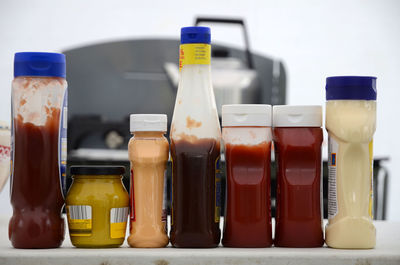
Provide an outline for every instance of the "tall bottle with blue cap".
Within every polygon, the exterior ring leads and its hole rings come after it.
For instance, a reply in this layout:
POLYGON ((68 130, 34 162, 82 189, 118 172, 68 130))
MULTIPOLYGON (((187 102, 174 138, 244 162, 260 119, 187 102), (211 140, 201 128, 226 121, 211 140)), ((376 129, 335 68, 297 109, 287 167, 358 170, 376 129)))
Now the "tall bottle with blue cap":
POLYGON ((374 248, 376 240, 376 231, 372 222, 373 216, 373 171, 373 137, 376 127, 376 77, 339 76, 337 77, 328 77, 326 81, 326 126, 329 136, 328 150, 329 154, 328 159, 329 178, 328 183, 328 217, 329 221, 326 227, 326 242, 329 247, 359 249, 374 248))
POLYGON ((171 154, 173 166, 172 190, 172 214, 170 240, 174 247, 215 247, 219 245, 221 235, 219 227, 220 209, 220 188, 219 167, 221 132, 211 80, 210 59, 210 29, 206 27, 187 27, 181 29, 181 41, 179 62, 180 72, 180 78, 170 132, 171 146, 171 154))
POLYGON ((13 215, 9 223, 9 237, 13 246, 17 248, 52 248, 59 247, 64 239, 64 220, 62 216, 62 209, 64 205, 64 196, 67 138, 66 140, 67 120, 66 114, 67 108, 67 90, 65 59, 64 54, 52 53, 24 52, 15 54, 14 63, 14 79, 12 83, 12 171, 10 184, 11 188, 11 203, 13 207, 13 215))

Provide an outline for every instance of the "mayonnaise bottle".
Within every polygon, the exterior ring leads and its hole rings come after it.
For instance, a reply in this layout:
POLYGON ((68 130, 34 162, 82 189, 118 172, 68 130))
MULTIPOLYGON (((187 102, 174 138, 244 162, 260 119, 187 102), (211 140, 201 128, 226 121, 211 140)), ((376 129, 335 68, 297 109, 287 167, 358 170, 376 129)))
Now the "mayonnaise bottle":
POLYGON ((328 159, 329 178, 328 185, 328 223, 326 227, 326 242, 329 247, 338 248, 365 249, 374 248, 376 241, 376 231, 372 222, 373 184, 372 166, 373 162, 373 137, 376 127, 376 77, 342 76, 328 77, 326 81, 326 128, 329 134, 328 159))

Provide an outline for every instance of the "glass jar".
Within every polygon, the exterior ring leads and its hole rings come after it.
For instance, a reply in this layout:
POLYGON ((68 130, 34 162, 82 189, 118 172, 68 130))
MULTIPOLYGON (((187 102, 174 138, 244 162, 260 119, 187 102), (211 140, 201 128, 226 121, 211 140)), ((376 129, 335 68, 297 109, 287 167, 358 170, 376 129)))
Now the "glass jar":
POLYGON ((110 247, 118 247, 124 242, 126 231, 126 227, 129 208, 129 196, 122 182, 122 176, 125 172, 125 167, 121 166, 73 166, 70 171, 73 178, 73 182, 66 198, 66 207, 70 236, 72 244, 77 247, 87 248, 110 247))

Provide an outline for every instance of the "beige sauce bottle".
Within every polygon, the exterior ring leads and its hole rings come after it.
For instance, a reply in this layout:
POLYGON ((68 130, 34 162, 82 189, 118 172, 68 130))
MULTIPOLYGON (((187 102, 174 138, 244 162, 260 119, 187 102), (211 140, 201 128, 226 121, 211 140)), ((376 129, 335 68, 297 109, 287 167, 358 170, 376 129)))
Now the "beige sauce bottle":
POLYGON ((328 224, 326 228, 326 242, 329 247, 359 249, 374 248, 376 241, 376 232, 372 221, 373 183, 372 167, 373 159, 373 137, 376 127, 376 77, 345 76, 343 77, 328 77, 326 87, 326 128, 329 134, 329 154, 328 166, 329 170, 328 201, 328 224))
POLYGON ((150 248, 165 247, 169 241, 167 234, 167 219, 165 205, 166 199, 164 190, 166 177, 165 176, 166 167, 169 154, 169 145, 167 140, 164 136, 167 130, 167 116, 160 114, 136 114, 130 116, 130 130, 134 135, 131 139, 128 146, 129 156, 131 163, 130 213, 131 224, 130 235, 128 238, 128 243, 131 247, 150 248))

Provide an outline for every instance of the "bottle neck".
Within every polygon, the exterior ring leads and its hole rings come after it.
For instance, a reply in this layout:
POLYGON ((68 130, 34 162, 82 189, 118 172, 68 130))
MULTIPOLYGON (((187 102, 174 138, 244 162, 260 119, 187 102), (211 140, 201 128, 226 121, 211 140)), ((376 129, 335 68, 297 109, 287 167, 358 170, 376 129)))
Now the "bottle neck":
POLYGON ((164 137, 165 132, 159 131, 136 131, 132 133, 135 136, 133 137, 144 138, 151 138, 164 137))

